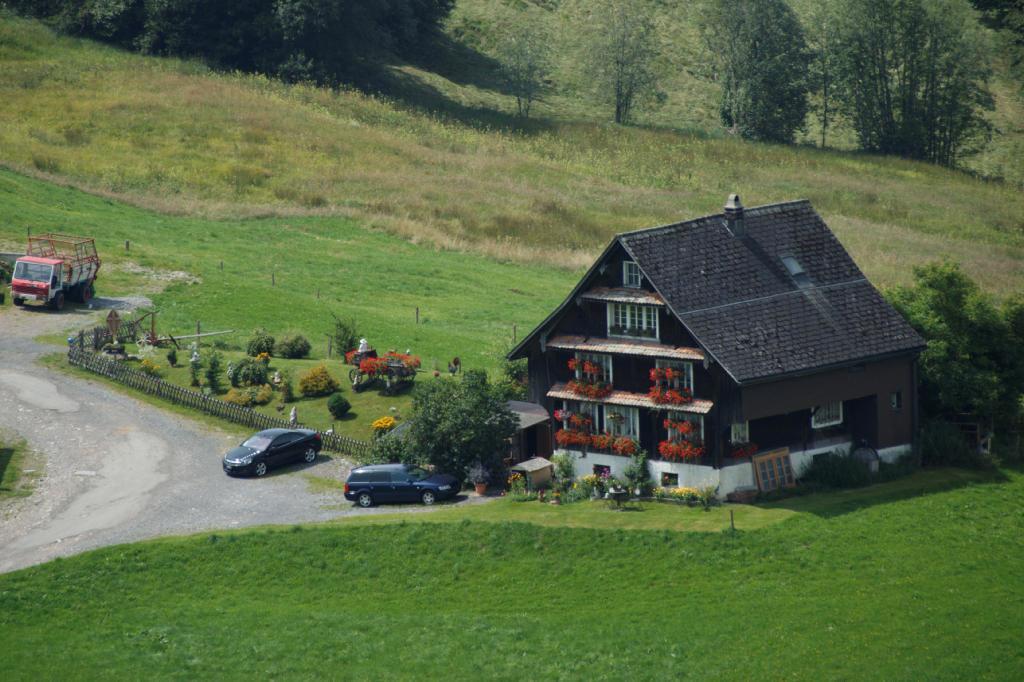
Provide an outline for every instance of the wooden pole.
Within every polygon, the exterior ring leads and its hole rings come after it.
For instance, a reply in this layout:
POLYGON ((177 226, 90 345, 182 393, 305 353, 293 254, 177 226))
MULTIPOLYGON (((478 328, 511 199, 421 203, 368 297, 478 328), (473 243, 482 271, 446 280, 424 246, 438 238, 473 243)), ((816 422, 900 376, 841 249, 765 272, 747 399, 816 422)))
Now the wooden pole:
POLYGON ((734 520, 734 511, 730 509, 730 521, 731 529, 733 532, 736 530, 734 520))
POLYGON ((512 335, 513 339, 513 343, 516 343, 517 339, 517 326, 514 322, 513 327, 513 331, 512 335))
POLYGON ((125 248, 126 252, 129 252, 130 250, 130 244, 129 240, 125 240, 125 248))
POLYGON ((199 320, 197 320, 196 323, 196 340, 197 348, 200 344, 201 330, 201 325, 199 320))
POLYGON ((332 343, 333 339, 329 334, 328 336, 327 353, 328 358, 332 358, 332 343))
POLYGON ((272 286, 276 286, 276 274, 273 270, 272 273, 272 286))
POLYGON ((219 265, 220 271, 224 272, 223 271, 223 269, 224 263, 223 265, 223 260, 220 260, 219 265))
POLYGON ((320 288, 318 287, 316 291, 316 297, 318 301, 320 298, 320 288))
POLYGON ((418 305, 415 309, 415 322, 418 326, 419 323, 420 313, 418 305))

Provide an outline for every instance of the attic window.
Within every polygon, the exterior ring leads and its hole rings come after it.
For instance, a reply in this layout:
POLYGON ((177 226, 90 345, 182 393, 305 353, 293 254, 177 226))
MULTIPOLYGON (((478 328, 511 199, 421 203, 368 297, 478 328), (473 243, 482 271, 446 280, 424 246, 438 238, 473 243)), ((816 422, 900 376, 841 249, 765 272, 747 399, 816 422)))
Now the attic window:
POLYGON ((810 286, 810 280, 800 263, 793 256, 782 256, 781 260, 787 271, 797 286, 802 288, 810 286))
POLYGON ((640 288, 641 284, 641 276, 639 267, 634 261, 623 261, 623 284, 625 287, 636 288, 640 288))

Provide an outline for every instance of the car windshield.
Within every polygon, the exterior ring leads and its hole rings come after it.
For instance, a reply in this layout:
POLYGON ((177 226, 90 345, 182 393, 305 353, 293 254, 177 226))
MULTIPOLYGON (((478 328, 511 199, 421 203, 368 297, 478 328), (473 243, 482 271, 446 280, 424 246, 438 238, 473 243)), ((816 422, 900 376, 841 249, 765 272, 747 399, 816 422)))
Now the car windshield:
POLYGON ((428 478, 430 474, 425 470, 419 467, 415 467, 408 470, 410 478, 414 481, 420 481, 428 478))
POLYGON ((49 282, 52 270, 52 266, 44 264, 19 261, 16 265, 12 278, 37 282, 49 282))
POLYGON ((271 444, 271 438, 263 435, 257 434, 245 441, 242 445, 259 451, 265 450, 271 444))

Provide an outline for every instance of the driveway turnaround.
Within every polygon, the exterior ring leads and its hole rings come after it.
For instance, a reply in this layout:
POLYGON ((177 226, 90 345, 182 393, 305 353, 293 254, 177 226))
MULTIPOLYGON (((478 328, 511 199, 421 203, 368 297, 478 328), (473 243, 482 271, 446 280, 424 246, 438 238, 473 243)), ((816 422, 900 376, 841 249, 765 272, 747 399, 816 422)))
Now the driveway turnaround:
MULTIPOLYGON (((34 363, 40 356, 60 349, 34 341, 35 337, 99 323, 98 310, 70 309, 58 313, 40 309, 0 309, 0 429, 21 436, 44 461, 44 472, 31 496, 0 504, 0 572, 6 572, 98 547, 166 535, 257 525, 322 521, 354 514, 394 512, 395 508, 358 509, 347 505, 339 490, 350 464, 340 457, 324 457, 315 464, 282 470, 261 479, 228 478, 221 470, 221 456, 238 438, 153 406, 96 382, 70 377, 34 363), (340 480, 338 492, 312 492, 306 475, 340 480)), ((96 309, 148 304, 139 300, 93 299, 96 309)), ((479 498, 462 498, 462 504, 483 501, 479 498)), ((401 507, 409 511, 424 508, 401 507)))

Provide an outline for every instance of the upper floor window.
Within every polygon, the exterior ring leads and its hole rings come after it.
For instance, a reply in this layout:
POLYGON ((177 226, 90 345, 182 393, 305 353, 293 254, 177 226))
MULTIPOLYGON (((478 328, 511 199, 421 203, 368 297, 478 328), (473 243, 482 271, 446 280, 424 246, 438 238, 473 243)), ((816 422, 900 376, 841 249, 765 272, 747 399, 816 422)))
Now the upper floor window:
POLYGON ((608 335, 658 339, 658 308, 653 306, 619 303, 608 303, 608 335))
POLYGON ((702 443, 704 439, 704 423, 703 416, 689 413, 677 412, 669 412, 665 423, 669 441, 678 442, 686 441, 702 443))
POLYGON ((677 371, 673 374, 673 378, 667 387, 677 390, 687 389, 692 395, 694 389, 693 370, 693 366, 692 362, 664 360, 655 360, 655 364, 657 368, 670 368, 677 371))
POLYGON ((812 412, 812 428, 816 429, 825 428, 843 423, 843 406, 842 401, 835 401, 817 406, 812 412))
POLYGON ((575 355, 576 360, 575 379, 580 380, 588 377, 584 377, 584 363, 589 363, 597 367, 599 370, 595 380, 613 384, 613 364, 611 355, 591 353, 577 352, 575 355))
POLYGON ((636 288, 640 288, 641 284, 641 276, 639 267, 634 261, 623 261, 623 284, 625 287, 636 288))

